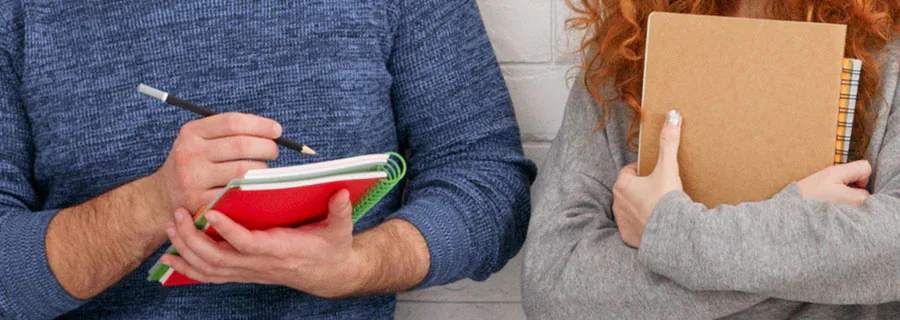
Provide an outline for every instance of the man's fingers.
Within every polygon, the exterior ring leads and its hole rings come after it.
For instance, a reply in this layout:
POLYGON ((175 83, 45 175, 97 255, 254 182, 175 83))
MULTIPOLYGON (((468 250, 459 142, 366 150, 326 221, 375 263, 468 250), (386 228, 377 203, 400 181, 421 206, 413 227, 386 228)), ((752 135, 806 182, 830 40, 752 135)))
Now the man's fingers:
POLYGON ((207 275, 212 276, 231 276, 235 272, 234 268, 247 269, 251 264, 235 251, 226 250, 203 232, 195 227, 192 219, 186 217, 176 222, 177 230, 175 237, 170 237, 172 243, 184 257, 186 261, 207 275))
POLYGON ((278 148, 276 144, 272 139, 247 136, 231 136, 210 140, 207 144, 207 159, 212 162, 223 162, 246 159, 265 160, 273 160, 277 158, 278 154, 278 148))
POLYGON ((677 158, 680 141, 682 117, 678 111, 670 110, 667 114, 667 119, 660 133, 659 154, 657 163, 654 172, 660 171, 663 174, 678 174, 678 162, 677 158))
POLYGON ((233 247, 238 251, 249 255, 258 254, 262 252, 266 248, 261 248, 253 236, 252 232, 247 229, 220 212, 211 210, 204 214, 207 220, 219 234, 224 239, 233 247))
POLYGON ((197 256, 189 246, 185 243, 183 238, 179 234, 177 223, 167 226, 167 232, 169 239, 182 258, 188 263, 197 268, 204 270, 212 269, 204 260, 197 256))
POLYGON ((202 204, 204 205, 208 204, 218 196, 224 191, 224 187, 219 187, 221 188, 217 188, 206 190, 208 191, 203 192, 200 199, 202 204))
POLYGON ((280 124, 273 120, 255 115, 231 112, 211 116, 191 121, 186 124, 182 127, 182 134, 187 133, 191 133, 206 139, 214 139, 223 137, 244 135, 272 139, 278 138, 282 132, 282 128, 280 124))
POLYGON ((220 284, 229 282, 226 279, 217 277, 208 276, 187 261, 182 257, 169 254, 164 254, 161 261, 176 271, 190 278, 203 283, 211 283, 220 284))
POLYGON ((236 251, 229 250, 225 250, 215 241, 202 231, 195 228, 192 221, 189 225, 183 222, 178 224, 179 237, 182 238, 186 246, 207 265, 212 268, 207 273, 211 275, 229 275, 231 268, 249 268, 250 264, 245 258, 236 251))
POLYGON ((176 221, 177 236, 171 239, 174 244, 181 243, 175 247, 185 255, 186 260, 209 275, 227 275, 223 272, 230 267, 247 267, 242 258, 233 251, 226 251, 221 249, 216 242, 203 232, 195 227, 193 220, 190 216, 182 216, 181 221, 176 221), (201 261, 195 261, 187 256, 188 252, 201 261))
POLYGON ((860 160, 849 163, 834 166, 833 169, 834 178, 843 184, 848 185, 855 183, 858 187, 863 187, 867 186, 872 169, 870 163, 865 160, 860 160))
POLYGON ((240 160, 213 164, 212 166, 207 168, 201 172, 195 174, 199 180, 199 185, 209 188, 215 188, 225 186, 232 180, 236 178, 243 178, 247 171, 257 169, 264 169, 269 167, 264 161, 240 160))

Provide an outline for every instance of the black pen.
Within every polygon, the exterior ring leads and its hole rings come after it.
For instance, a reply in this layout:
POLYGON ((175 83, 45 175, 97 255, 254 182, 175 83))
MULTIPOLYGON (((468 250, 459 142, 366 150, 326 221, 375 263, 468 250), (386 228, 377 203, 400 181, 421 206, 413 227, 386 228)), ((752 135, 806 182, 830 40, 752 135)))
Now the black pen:
MULTIPOLYGON (((140 83, 138 87, 138 91, 143 94, 160 100, 171 105, 179 107, 185 110, 193 112, 204 117, 215 115, 217 113, 207 108, 196 105, 188 101, 181 99, 161 90, 140 83)), ((317 153, 311 148, 305 145, 283 137, 283 136, 273 140, 278 144, 301 153, 311 155, 317 155, 317 153)))

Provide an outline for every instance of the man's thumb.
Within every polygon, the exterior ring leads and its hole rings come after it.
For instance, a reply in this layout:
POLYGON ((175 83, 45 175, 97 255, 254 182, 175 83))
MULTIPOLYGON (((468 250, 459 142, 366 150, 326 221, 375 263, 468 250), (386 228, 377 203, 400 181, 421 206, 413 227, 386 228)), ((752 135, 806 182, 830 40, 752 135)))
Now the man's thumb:
POLYGON ((352 215, 352 204, 349 197, 349 191, 343 188, 332 195, 329 202, 329 210, 328 221, 331 223, 351 223, 352 215))

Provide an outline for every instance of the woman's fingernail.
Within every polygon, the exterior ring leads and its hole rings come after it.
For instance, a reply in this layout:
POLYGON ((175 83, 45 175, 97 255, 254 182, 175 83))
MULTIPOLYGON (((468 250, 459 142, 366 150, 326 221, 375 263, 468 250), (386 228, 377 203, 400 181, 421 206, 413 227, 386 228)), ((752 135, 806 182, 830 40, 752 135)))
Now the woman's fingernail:
POLYGON ((166 231, 168 235, 170 238, 175 237, 176 233, 175 229, 170 227, 171 228, 167 228, 166 231))
POLYGON ((175 218, 176 222, 180 222, 183 218, 183 213, 179 211, 176 211, 175 216, 175 218))
POLYGON ((211 212, 208 212, 210 213, 205 214, 205 216, 207 220, 210 224, 215 224, 217 220, 217 215, 211 212))
POLYGON ((680 126, 682 119, 682 118, 679 112, 675 110, 670 110, 667 114, 667 124, 673 126, 680 126))

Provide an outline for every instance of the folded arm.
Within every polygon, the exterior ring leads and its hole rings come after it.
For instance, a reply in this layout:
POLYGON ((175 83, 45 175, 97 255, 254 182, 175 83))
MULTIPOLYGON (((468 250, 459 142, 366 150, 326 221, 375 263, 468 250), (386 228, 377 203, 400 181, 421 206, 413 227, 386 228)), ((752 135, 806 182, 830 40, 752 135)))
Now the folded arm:
POLYGON ((523 302, 527 315, 538 318, 573 318, 600 315, 610 318, 717 318, 743 310, 765 300, 765 296, 729 291, 697 291, 689 289, 654 273, 637 260, 638 251, 627 246, 622 240, 611 215, 612 197, 611 187, 620 168, 614 163, 607 137, 607 130, 592 134, 598 117, 589 97, 580 86, 576 86, 570 98, 562 128, 548 153, 540 175, 533 189, 534 209, 526 243, 526 256, 523 280, 523 302))
POLYGON ((887 114, 881 114, 877 127, 887 127, 883 135, 874 132, 873 137, 880 138, 881 150, 872 161, 874 171, 870 184, 872 194, 859 206, 841 205, 826 201, 802 199, 796 184, 791 185, 781 192, 784 196, 765 201, 708 209, 692 202, 684 192, 673 192, 664 196, 655 209, 643 235, 640 251, 641 261, 652 270, 694 290, 736 290, 791 300, 830 304, 874 304, 900 300, 900 231, 900 137, 900 112, 894 110, 887 114))
MULTIPOLYGON (((640 258, 649 268, 695 290, 735 290, 760 294, 784 299, 827 304, 877 304, 900 299, 900 231, 900 198, 897 176, 888 169, 892 161, 879 162, 880 178, 890 181, 878 183, 873 194, 860 206, 838 205, 828 201, 802 200, 795 183, 783 191, 786 196, 770 200, 733 206, 721 206, 711 210, 692 202, 684 192, 674 192, 664 196, 654 211, 643 236, 640 258)), ((900 150, 892 147, 883 151, 895 154, 900 150)))

